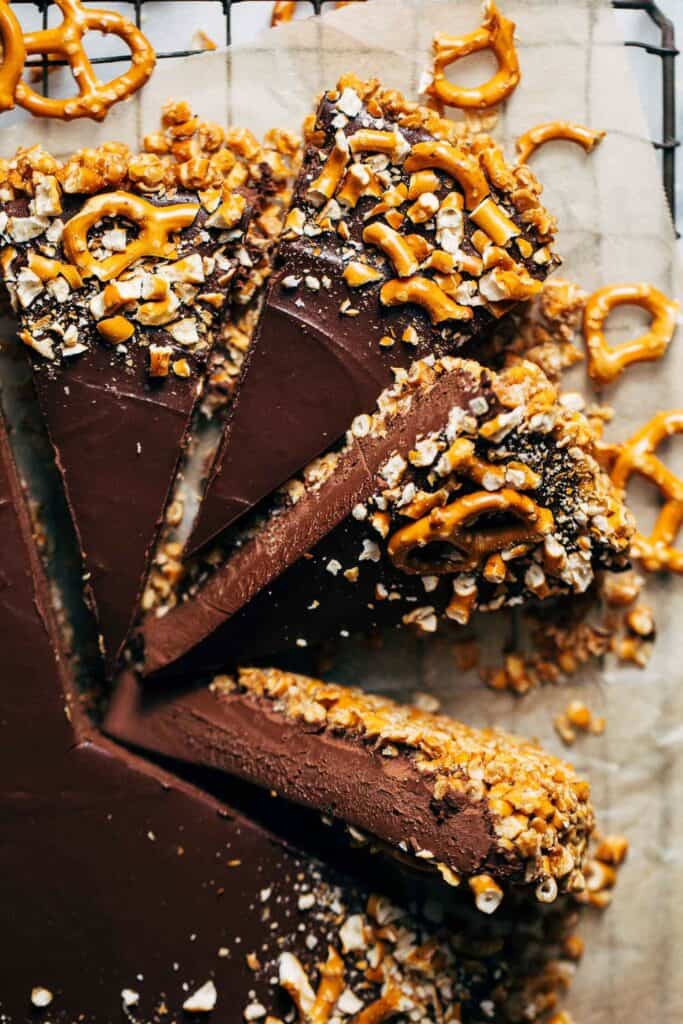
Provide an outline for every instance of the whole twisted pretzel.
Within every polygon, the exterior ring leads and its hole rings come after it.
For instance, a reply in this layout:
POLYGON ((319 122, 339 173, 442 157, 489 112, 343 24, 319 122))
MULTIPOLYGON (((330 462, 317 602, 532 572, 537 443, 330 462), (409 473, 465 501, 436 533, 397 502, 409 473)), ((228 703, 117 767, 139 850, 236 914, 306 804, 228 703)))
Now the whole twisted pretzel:
POLYGON ((17 85, 21 76, 25 60, 25 49, 21 26, 8 3, 0 3, 0 39, 2 43, 2 64, 0 68, 0 111, 12 109, 15 102, 14 98, 17 85))
POLYGON ((551 511, 539 505, 529 497, 507 488, 496 492, 478 491, 464 496, 447 506, 434 508, 427 516, 398 530, 389 540, 388 553, 395 566, 410 574, 442 574, 473 571, 492 555, 517 546, 535 543, 552 530, 554 521, 551 511), (414 553, 434 542, 449 544, 458 555, 437 560, 421 559, 414 553), (474 523, 483 514, 510 514, 521 523, 517 526, 503 525, 487 527, 478 531, 474 523))
POLYGON ((604 138, 606 132, 599 130, 594 130, 577 123, 558 120, 541 124, 532 128, 517 138, 516 143, 517 155, 516 164, 524 164, 536 149, 550 141, 562 140, 570 141, 579 145, 588 153, 604 138))
POLYGON ((637 532, 632 547, 632 553, 641 560, 644 567, 652 572, 664 569, 683 574, 683 552, 672 546, 683 523, 683 481, 669 470, 654 453, 663 440, 675 434, 683 433, 683 409, 659 413, 622 446, 612 469, 611 477, 615 485, 624 493, 631 475, 635 473, 651 481, 665 498, 665 502, 652 532, 648 538, 637 532))
POLYGON ((635 362, 654 361, 663 354, 675 331, 679 303, 669 298, 653 286, 641 283, 633 284, 611 285, 598 290, 587 300, 584 312, 583 332, 588 351, 588 373, 600 387, 612 381, 628 366, 635 362), (604 333, 604 324, 611 311, 618 305, 637 305, 650 313, 653 318, 649 331, 630 341, 614 346, 608 345, 604 333))
POLYGON ((186 203, 163 206, 156 206, 141 197, 121 191, 99 194, 88 199, 81 210, 67 222, 63 234, 63 247, 68 258, 78 269, 83 277, 94 277, 109 282, 142 257, 173 258, 175 252, 169 241, 169 234, 190 226, 195 221, 200 205, 193 203, 186 203), (139 226, 139 235, 130 241, 123 252, 98 260, 90 253, 88 246, 88 231, 103 218, 118 215, 139 226))
POLYGON ((461 36, 453 36, 439 33, 433 38, 434 58, 433 81, 429 91, 443 103, 453 107, 484 110, 498 104, 508 97, 516 87, 521 77, 519 63, 514 43, 515 24, 501 14, 492 0, 485 0, 482 26, 471 33, 461 36), (478 87, 472 88, 458 87, 447 80, 444 69, 461 58, 486 49, 491 49, 498 63, 498 69, 491 79, 478 87))
MULTIPOLYGON (((65 99, 45 97, 36 92, 22 79, 17 82, 14 95, 16 102, 36 116, 44 116, 70 120, 80 117, 102 120, 112 105, 130 96, 145 84, 153 71, 156 57, 153 49, 141 31, 130 21, 118 13, 101 9, 82 7, 79 0, 55 0, 65 18, 59 26, 25 34, 23 40, 26 55, 48 54, 55 55, 68 62, 79 89, 79 96, 65 99), (119 36, 131 50, 131 68, 117 78, 105 83, 98 79, 84 49, 83 37, 89 30, 119 36)), ((4 9, 9 5, 2 3, 0 7, 4 9)))

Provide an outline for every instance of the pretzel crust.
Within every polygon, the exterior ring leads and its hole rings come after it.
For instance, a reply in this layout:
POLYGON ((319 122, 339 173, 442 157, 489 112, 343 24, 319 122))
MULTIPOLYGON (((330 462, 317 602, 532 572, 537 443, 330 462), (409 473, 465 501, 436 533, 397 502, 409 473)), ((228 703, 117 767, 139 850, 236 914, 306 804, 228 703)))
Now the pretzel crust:
POLYGON ((440 574, 472 571, 488 560, 489 556, 520 547, 520 554, 530 545, 550 533, 554 525, 553 516, 549 509, 541 507, 531 498, 507 487, 497 492, 479 491, 465 495, 447 506, 434 508, 429 514, 396 532, 389 540, 388 552, 395 566, 410 574, 440 574), (421 560, 414 557, 415 550, 434 542, 448 543, 460 553, 461 558, 446 558, 437 561, 421 560), (521 521, 519 526, 494 526, 479 531, 471 524, 483 514, 506 513, 521 521))
POLYGON ((20 24, 9 4, 4 2, 0 7, 0 39, 2 43, 2 63, 0 67, 0 111, 11 110, 15 104, 15 92, 22 73, 26 55, 24 40, 20 24))
POLYGON ((174 258, 174 251, 169 241, 170 234, 188 227, 193 223, 200 208, 197 203, 185 203, 159 207, 138 196, 120 191, 95 195, 86 201, 81 211, 69 220, 64 228, 63 245, 68 258, 78 269, 83 277, 95 276, 103 281, 109 281, 117 277, 139 259, 148 256, 174 258), (88 249, 88 231, 103 218, 116 215, 122 216, 141 227, 138 236, 129 242, 124 252, 114 254, 102 260, 97 260, 88 249))
POLYGON ((612 469, 611 477, 615 485, 624 493, 630 477, 634 473, 651 481, 666 500, 654 528, 648 538, 637 532, 632 545, 632 554, 639 558, 646 569, 650 571, 668 570, 679 574, 683 573, 683 551, 672 546, 683 524, 683 481, 669 470, 654 453, 662 441, 675 434, 683 433, 683 410, 672 410, 659 413, 622 446, 612 469))
POLYGON ((635 362, 654 361, 662 356, 675 333, 679 302, 670 299, 652 285, 642 283, 610 285, 598 290, 587 300, 584 312, 583 332, 588 352, 588 372, 599 387, 608 384, 620 375, 627 366, 635 362), (636 305, 650 313, 653 319, 648 331, 636 338, 613 347, 607 343, 604 333, 604 324, 611 311, 618 305, 636 305))
POLYGON ((467 35, 457 36, 437 33, 433 41, 434 57, 433 82, 429 91, 445 104, 457 108, 485 110, 502 102, 513 92, 522 77, 514 41, 515 23, 504 17, 492 0, 485 0, 483 21, 480 27, 467 35), (498 69, 490 79, 479 87, 469 88, 457 86, 447 80, 444 69, 464 57, 489 48, 497 59, 498 69))
POLYGON ((537 125, 518 137, 516 141, 516 147, 517 151, 516 164, 525 164, 536 149, 548 142, 560 140, 569 141, 581 146, 587 154, 591 152, 601 141, 606 133, 601 130, 595 130, 577 123, 558 120, 537 125))
POLYGON ((92 8, 83 8, 78 0, 55 0, 64 17, 60 26, 25 34, 24 41, 26 55, 57 55, 68 62, 79 89, 78 97, 62 99, 43 96, 36 92, 22 79, 16 84, 15 97, 17 103, 34 115, 69 120, 81 117, 103 120, 112 105, 129 97, 145 84, 154 69, 156 58, 154 50, 144 35, 133 23, 116 12, 92 8), (83 47, 83 37, 89 30, 119 36, 131 51, 131 66, 126 72, 109 82, 103 83, 97 77, 83 47))

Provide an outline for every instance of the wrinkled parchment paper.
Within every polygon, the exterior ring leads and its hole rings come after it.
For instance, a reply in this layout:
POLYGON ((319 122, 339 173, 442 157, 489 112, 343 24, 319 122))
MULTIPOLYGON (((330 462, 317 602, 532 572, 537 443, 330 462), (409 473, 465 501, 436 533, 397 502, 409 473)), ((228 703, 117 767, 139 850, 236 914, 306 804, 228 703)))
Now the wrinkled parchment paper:
MULTIPOLYGON (((552 718, 576 695, 608 719, 605 735, 580 739, 568 755, 590 778, 603 829, 627 833, 632 847, 609 912, 585 912, 582 929, 588 952, 578 972, 568 1003, 579 1024, 621 1024, 629 1020, 673 1024, 683 1020, 683 579, 650 581, 646 597, 654 602, 659 636, 651 662, 644 671, 607 661, 556 687, 546 687, 520 699, 487 691, 474 673, 459 677, 451 651, 452 637, 426 643, 391 636, 378 652, 361 643, 344 645, 330 674, 340 681, 355 682, 405 698, 420 690, 437 694, 444 709, 475 725, 492 724, 536 736, 559 755, 568 756, 552 728, 552 718)), ((545 199, 560 221, 558 249, 565 263, 560 273, 590 290, 612 281, 648 281, 683 299, 675 265, 673 234, 654 152, 646 137, 645 122, 612 11, 600 0, 504 0, 505 13, 517 22, 523 80, 493 131, 511 155, 513 138, 532 125, 559 117, 608 130, 606 141, 589 157, 568 143, 550 146, 533 156, 533 166, 545 184, 545 199)), ((132 102, 116 108, 103 125, 28 120, 20 114, 4 115, 0 147, 4 156, 18 145, 40 142, 58 153, 114 138, 134 144, 142 133, 156 129, 160 105, 169 97, 188 99, 201 117, 247 126, 258 134, 273 126, 298 127, 316 95, 349 69, 361 76, 377 76, 415 98, 434 31, 467 32, 480 23, 480 4, 474 1, 377 0, 266 33, 248 46, 187 59, 160 62, 150 83, 132 102)), ((608 436, 625 437, 657 411, 683 403, 683 329, 664 360, 655 366, 632 367, 604 396, 618 410, 608 436)), ((634 310, 615 312, 608 335, 614 341, 632 336, 644 322, 634 310)), ((479 625, 485 644, 506 627, 493 615, 479 625)), ((458 70, 473 83, 491 73, 487 58, 475 58, 480 67, 458 70)), ((634 497, 635 507, 654 511, 657 496, 645 486, 634 497)), ((569 384, 590 393, 582 368, 569 384)))

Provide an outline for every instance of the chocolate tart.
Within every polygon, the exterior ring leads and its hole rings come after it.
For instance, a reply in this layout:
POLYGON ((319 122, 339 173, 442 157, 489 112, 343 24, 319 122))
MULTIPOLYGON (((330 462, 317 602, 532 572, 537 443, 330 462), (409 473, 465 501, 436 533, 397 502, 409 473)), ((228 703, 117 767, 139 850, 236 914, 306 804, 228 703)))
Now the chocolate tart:
MULTIPOLYGON (((5 544, 0 595, 0 641, 4 655, 0 701, 0 783, 4 833, 0 849, 0 898, 9 941, 4 944, 0 1012, 7 1022, 49 1020, 57 1024, 106 1024, 118 1018, 148 1024, 213 1017, 304 1021, 316 1002, 320 1021, 331 1020, 333 1007, 347 1019, 366 1009, 370 1020, 390 1011, 399 1024, 452 1003, 458 1006, 461 1021, 477 1024, 490 1018, 490 1006, 501 1021, 516 1021, 518 1005, 543 1007, 547 992, 562 987, 556 964, 572 920, 559 904, 551 916, 530 913, 528 905, 501 907, 494 935, 483 930, 484 916, 425 892, 418 900, 415 880, 404 886, 405 903, 398 904, 298 851, 243 817, 240 812, 101 736, 84 713, 40 558, 27 505, 3 425, 0 420, 0 516, 5 544), (378 943, 386 954, 375 962, 378 943)), ((310 842, 315 829, 300 821, 298 846, 310 842)), ((233 785, 222 780, 221 793, 233 793, 233 785)), ((389 872, 378 862, 385 883, 389 872)))
POLYGON ((397 375, 395 386, 382 394, 376 413, 355 418, 344 445, 310 464, 302 475, 290 481, 264 511, 235 531, 229 544, 195 580, 189 576, 183 597, 175 607, 161 607, 143 618, 135 638, 143 673, 182 674, 218 671, 228 664, 384 626, 409 627, 424 635, 435 632, 443 620, 465 625, 472 614, 587 590, 599 567, 625 568, 634 523, 596 458, 595 436, 586 418, 565 405, 538 366, 521 361, 496 374, 474 362, 448 357, 422 360, 397 375))
POLYGON ((438 356, 464 349, 479 358, 484 339, 505 312, 540 291, 542 281, 558 262, 550 249, 556 224, 540 203, 540 185, 526 166, 508 166, 496 144, 487 136, 470 137, 463 126, 405 100, 399 93, 348 75, 322 98, 305 150, 261 317, 190 543, 196 550, 339 438, 355 415, 371 411, 380 392, 391 382, 392 369, 431 354, 438 356))
POLYGON ((532 890, 541 902, 553 902, 562 888, 576 891, 585 887, 581 869, 594 822, 587 784, 569 767, 534 745, 496 731, 472 729, 445 716, 400 706, 388 699, 273 669, 244 669, 236 678, 217 676, 208 687, 157 697, 128 674, 115 693, 105 726, 112 735, 137 746, 193 763, 222 769, 330 817, 343 820, 357 839, 378 843, 421 868, 437 870, 450 886, 470 885, 480 910, 495 912, 510 886, 532 890), (548 831, 538 835, 538 820, 548 823, 548 831))
POLYGON ((109 669, 115 664, 137 602, 173 475, 186 440, 189 421, 203 384, 204 373, 226 306, 243 292, 251 293, 250 277, 256 265, 244 245, 251 204, 233 183, 234 155, 190 115, 183 105, 173 105, 165 111, 165 152, 157 137, 153 152, 133 153, 115 142, 59 160, 38 147, 19 151, 13 159, 0 162, 0 273, 18 321, 18 335, 31 357, 34 383, 83 552, 85 580, 94 605, 109 669))

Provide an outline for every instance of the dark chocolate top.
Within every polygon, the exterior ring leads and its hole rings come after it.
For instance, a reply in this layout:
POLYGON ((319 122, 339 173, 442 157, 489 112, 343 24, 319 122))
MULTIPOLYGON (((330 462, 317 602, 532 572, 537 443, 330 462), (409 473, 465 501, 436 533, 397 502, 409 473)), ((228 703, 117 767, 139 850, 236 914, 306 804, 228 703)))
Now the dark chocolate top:
POLYGON ((479 340, 515 300, 533 294, 555 262, 547 246, 553 223, 538 204, 538 218, 516 210, 515 194, 523 189, 532 203, 538 187, 527 169, 508 169, 491 140, 479 141, 482 152, 474 152, 468 139, 452 137, 454 125, 404 102, 397 93, 375 94, 364 83, 329 92, 321 102, 275 262, 265 306, 191 540, 195 549, 209 540, 341 436, 354 416, 371 410, 380 391, 390 383, 392 367, 405 366, 417 358, 457 351, 465 345, 475 355, 479 340), (410 168, 415 148, 435 142, 458 152, 479 183, 480 194, 470 201, 466 175, 457 180, 432 161, 420 175, 410 168), (405 300, 390 306, 384 290, 409 273, 434 287, 449 309, 434 319, 434 311, 405 300), (372 226, 396 233, 404 246, 406 237, 417 253, 413 263, 395 265, 389 252, 363 234, 372 226), (500 209, 508 226, 492 242, 474 206, 500 209), (497 283, 496 258, 510 266, 518 290, 508 299, 497 283), (341 175, 316 187, 340 146, 346 147, 341 175), (355 146, 368 130, 382 138, 355 146), (356 284, 353 273, 375 275, 356 284), (386 140, 392 136, 397 144, 386 152, 386 140))
POLYGON ((0 800, 3 810, 3 839, 0 845, 0 899, 8 942, 4 942, 0 1011, 13 1023, 37 1020, 30 998, 33 987, 44 987, 54 994, 46 1018, 59 1024, 85 1019, 100 1024, 120 1019, 123 988, 138 992, 141 1000, 130 1010, 139 1021, 178 1021, 185 998, 212 977, 216 982, 219 1010, 238 1004, 240 1017, 253 988, 275 1013, 287 1006, 245 964, 245 954, 269 941, 269 924, 264 924, 261 892, 276 882, 282 902, 272 919, 296 920, 297 878, 307 868, 300 857, 223 805, 96 734, 84 718, 72 689, 68 660, 61 650, 49 592, 31 534, 31 526, 5 434, 0 426, 0 516, 5 548, 0 576, 0 646, 3 652, 0 688, 0 800))
MULTIPOLYGON (((383 974, 370 983, 354 964, 371 950, 389 921, 394 923, 392 935, 384 931, 382 941, 416 952, 417 964, 402 966, 400 980, 413 1005, 433 1006, 456 1000, 467 1024, 488 1020, 492 1004, 500 1021, 515 1021, 517 1005, 531 1006, 546 964, 557 955, 568 926, 565 908, 530 920, 529 908, 506 903, 497 916, 494 954, 479 915, 467 905, 446 910, 443 899, 430 893, 430 926, 384 897, 372 896, 341 875, 301 856, 223 804, 97 734, 83 716, 60 640, 27 511, 3 427, 0 423, 0 518, 5 544, 0 580, 0 646, 3 652, 0 692, 0 800, 3 810, 3 839, 0 845, 0 899, 8 941, 4 943, 0 1014, 10 1024, 47 1019, 57 1024, 106 1024, 121 1019, 150 1024, 176 1024, 187 1019, 182 1004, 200 989, 208 1007, 216 994, 216 1013, 203 1019, 260 1019, 268 1012, 281 1019, 292 1012, 292 1001, 280 986, 299 964, 310 985, 317 988, 328 942, 341 957, 351 1013, 382 998, 383 974), (423 943, 434 943, 438 953, 433 970, 417 956, 423 943), (527 941, 531 931, 544 937, 542 962, 527 941)), ((417 886, 396 875, 397 885, 414 904, 417 886)), ((232 785, 221 779, 221 794, 232 792, 232 785)), ((310 826, 301 831, 302 842, 311 836, 310 826)))
POLYGON ((132 617, 187 428, 226 302, 243 286, 247 199, 240 194, 181 189, 170 173, 179 164, 155 165, 149 155, 143 168, 156 182, 134 178, 135 157, 104 149, 76 155, 64 164, 39 151, 14 158, 0 187, 0 259, 2 277, 18 319, 19 337, 31 353, 35 384, 84 556, 85 571, 110 669, 114 665, 132 617))

